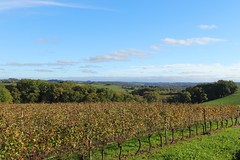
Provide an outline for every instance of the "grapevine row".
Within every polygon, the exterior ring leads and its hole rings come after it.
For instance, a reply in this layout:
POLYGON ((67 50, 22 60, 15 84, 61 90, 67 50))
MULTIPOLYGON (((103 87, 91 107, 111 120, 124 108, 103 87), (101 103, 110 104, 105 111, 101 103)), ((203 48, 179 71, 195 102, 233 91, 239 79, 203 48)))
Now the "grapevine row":
POLYGON ((147 136, 149 144, 149 151, 152 149, 151 138, 153 134, 157 134, 160 140, 159 145, 163 147, 163 144, 173 143, 176 139, 175 134, 177 131, 181 133, 181 139, 185 139, 184 131, 188 129, 188 137, 200 134, 206 134, 211 132, 213 128, 213 123, 216 123, 216 128, 220 128, 239 124, 239 106, 210 107, 201 105, 188 105, 180 104, 174 105, 157 103, 74 103, 64 104, 26 104, 0 105, 0 159, 42 159, 52 157, 60 157, 67 154, 78 153, 82 159, 87 158, 92 160, 92 151, 101 150, 101 159, 105 159, 105 149, 108 144, 117 144, 119 151, 118 159, 122 158, 122 145, 128 140, 133 139, 137 139, 139 144, 135 154, 138 154, 141 149, 142 138, 147 136), (167 132, 171 132, 171 138, 167 136, 167 132), (193 127, 195 130, 193 134, 193 127))

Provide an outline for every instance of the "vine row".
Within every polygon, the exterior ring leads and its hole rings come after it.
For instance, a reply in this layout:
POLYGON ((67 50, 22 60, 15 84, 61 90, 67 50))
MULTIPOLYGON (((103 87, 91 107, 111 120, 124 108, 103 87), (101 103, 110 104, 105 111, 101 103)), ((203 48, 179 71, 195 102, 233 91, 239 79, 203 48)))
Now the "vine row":
POLYGON ((57 104, 20 104, 0 105, 0 159, 43 159, 53 157, 60 157, 69 154, 78 154, 81 159, 92 159, 93 152, 100 151, 102 156, 98 159, 105 159, 105 150, 108 145, 115 144, 119 147, 119 152, 115 159, 120 159, 123 157, 122 152, 122 146, 127 140, 136 139, 138 142, 138 147, 135 154, 139 154, 142 147, 142 138, 147 137, 149 145, 148 151, 150 152, 152 148, 151 138, 154 134, 159 136, 159 146, 167 145, 175 141, 201 134, 211 134, 212 130, 230 126, 239 125, 239 117, 240 111, 238 106, 218 106, 218 107, 199 105, 175 104, 149 103, 61 103, 57 104), (180 138, 175 136, 177 132, 181 134, 180 138), (212 124, 216 124, 214 129, 212 124))

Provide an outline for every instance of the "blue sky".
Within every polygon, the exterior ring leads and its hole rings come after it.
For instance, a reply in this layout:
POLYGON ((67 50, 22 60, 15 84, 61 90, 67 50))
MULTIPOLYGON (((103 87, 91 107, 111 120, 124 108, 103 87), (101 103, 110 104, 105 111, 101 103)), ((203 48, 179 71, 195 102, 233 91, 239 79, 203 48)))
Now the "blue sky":
POLYGON ((168 82, 198 82, 215 81, 220 79, 240 81, 240 11, 240 1, 236 0, 229 1, 221 0, 93 0, 89 1, 85 0, 0 0, 0 78, 66 79, 79 80, 135 81, 168 82))

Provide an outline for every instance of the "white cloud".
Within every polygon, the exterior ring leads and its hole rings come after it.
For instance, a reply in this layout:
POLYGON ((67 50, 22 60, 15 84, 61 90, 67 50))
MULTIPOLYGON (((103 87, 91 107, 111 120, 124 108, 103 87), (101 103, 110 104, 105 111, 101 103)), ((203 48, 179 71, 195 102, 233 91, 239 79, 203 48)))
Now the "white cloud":
POLYGON ((86 9, 103 10, 110 11, 110 10, 102 8, 94 7, 95 6, 84 5, 69 3, 60 2, 59 0, 1 0, 0 3, 0 11, 3 10, 7 10, 21 8, 37 7, 48 6, 62 7, 69 8, 86 9))
POLYGON ((225 40, 224 39, 214 38, 206 37, 202 37, 200 38, 196 38, 184 39, 180 39, 166 38, 162 40, 165 44, 171 45, 175 45, 179 46, 184 45, 182 46, 197 45, 206 45, 210 43, 216 42, 220 42, 225 40))
POLYGON ((52 70, 44 69, 37 69, 33 71, 46 73, 54 72, 52 70))
POLYGON ((154 45, 150 45, 149 48, 156 51, 160 50, 162 47, 162 45, 158 45, 152 44, 154 45))
POLYGON ((6 63, 5 66, 21 67, 32 67, 47 66, 70 66, 78 64, 78 62, 74 61, 64 60, 60 60, 55 62, 41 63, 26 63, 12 62, 6 63))
POLYGON ((79 62, 68 60, 59 60, 59 61, 52 63, 46 63, 46 65, 57 65, 58 67, 58 65, 62 66, 69 65, 74 65, 78 63, 79 62))
POLYGON ((120 69, 122 68, 111 70, 105 71, 105 76, 109 78, 111 74, 113 77, 119 75, 123 77, 129 77, 133 79, 138 77, 138 78, 142 79, 142 81, 174 81, 176 82, 183 81, 189 82, 194 81, 215 81, 221 79, 231 80, 238 81, 240 80, 240 64, 225 65, 219 64, 170 64, 168 65, 157 65, 137 66, 133 66, 129 68, 125 69, 120 69), (118 73, 118 75, 115 74, 118 73))
POLYGON ((45 38, 37 38, 34 40, 38 43, 43 44, 57 44, 61 41, 60 40, 59 38, 53 38, 49 39, 45 38))
POLYGON ((79 67, 83 69, 94 68, 101 68, 101 66, 93 65, 83 65, 85 66, 81 66, 79 67))
POLYGON ((92 57, 85 59, 86 61, 93 62, 101 62, 118 61, 126 61, 133 57, 139 58, 140 59, 144 59, 146 56, 145 52, 140 50, 134 49, 127 49, 125 50, 121 50, 109 53, 106 55, 102 56, 98 56, 92 57))
POLYGON ((25 66, 32 67, 41 66, 44 64, 38 63, 25 63, 13 62, 9 62, 4 65, 9 66, 23 67, 25 66))
POLYGON ((96 74, 99 73, 93 70, 86 69, 81 71, 83 73, 92 74, 96 74))
MULTIPOLYGON (((72 72, 65 70, 64 75, 65 79, 73 75, 80 75, 77 80, 83 80, 85 77, 85 80, 97 80, 120 81, 137 81, 142 82, 146 81, 151 82, 205 82, 216 81, 220 79, 229 80, 240 81, 240 63, 238 64, 231 64, 227 65, 221 64, 177 64, 155 65, 145 65, 125 67, 116 65, 114 68, 107 67, 103 69, 93 68, 83 68, 79 70, 76 70, 72 72)), ((40 69, 38 65, 36 69, 30 69, 31 65, 27 70, 20 67, 12 69, 6 69, 11 72, 6 72, 5 76, 13 72, 15 73, 16 77, 30 77, 23 74, 34 71, 38 72, 45 76, 45 78, 51 76, 55 77, 55 78, 63 76, 62 71, 56 71, 54 67, 52 68, 48 68, 45 66, 39 66, 45 68, 41 68, 40 69), (21 73, 16 74, 21 71, 21 73)), ((64 67, 63 65, 58 67, 64 67)), ((12 77, 11 75, 7 77, 12 77)), ((72 79, 71 77, 67 79, 72 79)), ((5 71, 0 71, 1 72, 5 71)))
POLYGON ((203 30, 209 30, 217 28, 216 27, 216 25, 210 24, 211 25, 207 24, 201 24, 203 25, 199 25, 198 27, 203 30))

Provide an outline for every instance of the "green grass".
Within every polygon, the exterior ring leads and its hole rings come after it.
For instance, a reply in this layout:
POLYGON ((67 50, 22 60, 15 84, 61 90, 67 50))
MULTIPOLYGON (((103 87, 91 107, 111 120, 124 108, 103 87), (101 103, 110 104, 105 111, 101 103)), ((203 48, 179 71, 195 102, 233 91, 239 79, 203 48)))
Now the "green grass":
POLYGON ((118 85, 110 84, 109 85, 98 83, 94 83, 96 84, 91 84, 91 86, 93 86, 97 88, 107 88, 113 90, 113 91, 126 92, 126 90, 122 88, 122 87, 118 85))
POLYGON ((174 145, 167 146, 161 149, 155 149, 149 154, 143 154, 136 157, 129 158, 132 159, 137 159, 142 160, 140 159, 159 160, 170 160, 174 159, 183 160, 194 160, 192 159, 199 160, 234 160, 238 159, 234 156, 237 156, 239 159, 240 141, 240 129, 239 127, 237 128, 229 128, 219 133, 212 135, 208 135, 197 137, 194 138, 189 141, 182 141, 174 145))
POLYGON ((204 104, 211 105, 230 105, 228 104, 240 105, 240 89, 237 89, 239 90, 235 93, 226 97, 219 99, 218 99, 204 103, 204 104))

